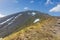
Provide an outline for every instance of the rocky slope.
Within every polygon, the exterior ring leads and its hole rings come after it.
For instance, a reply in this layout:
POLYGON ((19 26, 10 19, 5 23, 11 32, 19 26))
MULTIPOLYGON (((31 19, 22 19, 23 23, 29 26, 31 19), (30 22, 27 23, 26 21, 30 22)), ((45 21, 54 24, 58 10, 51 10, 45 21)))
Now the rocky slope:
POLYGON ((23 12, 19 12, 19 13, 7 16, 4 18, 0 19, 0 36, 1 40, 3 39, 4 40, 60 40, 60 18, 58 17, 53 17, 47 14, 42 13, 37 11, 25 11, 23 12), (4 22, 3 23, 3 21, 4 21, 4 22), (12 23, 11 24, 11 22, 12 22, 12 23))
POLYGON ((43 20, 44 18, 44 20, 48 18, 49 16, 46 14, 40 13, 42 12, 34 11, 25 11, 17 13, 16 13, 5 17, 0 19, 0 39, 2 36, 2 38, 7 36, 12 33, 18 31, 18 29, 21 29, 25 27, 24 25, 28 25, 34 22, 34 20, 38 19, 39 20, 43 20))
POLYGON ((54 18, 48 18, 48 19, 42 22, 38 22, 34 24, 32 24, 29 26, 17 32, 12 34, 7 37, 4 38, 4 40, 60 40, 60 19, 54 18))

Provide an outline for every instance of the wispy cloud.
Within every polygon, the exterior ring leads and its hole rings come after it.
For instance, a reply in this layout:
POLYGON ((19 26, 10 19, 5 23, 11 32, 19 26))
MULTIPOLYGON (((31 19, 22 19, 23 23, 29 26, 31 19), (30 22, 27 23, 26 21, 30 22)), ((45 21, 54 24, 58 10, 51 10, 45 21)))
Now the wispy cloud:
POLYGON ((58 4, 58 5, 49 10, 49 12, 60 12, 60 4, 58 4))
POLYGON ((34 0, 31 0, 30 3, 34 3, 34 0))
POLYGON ((24 10, 29 10, 29 8, 28 7, 24 7, 24 10))
POLYGON ((48 4, 52 4, 54 3, 50 1, 52 0, 47 0, 45 4, 47 5, 48 4))
POLYGON ((20 1, 16 0, 12 0, 14 4, 15 3, 18 3, 20 1))

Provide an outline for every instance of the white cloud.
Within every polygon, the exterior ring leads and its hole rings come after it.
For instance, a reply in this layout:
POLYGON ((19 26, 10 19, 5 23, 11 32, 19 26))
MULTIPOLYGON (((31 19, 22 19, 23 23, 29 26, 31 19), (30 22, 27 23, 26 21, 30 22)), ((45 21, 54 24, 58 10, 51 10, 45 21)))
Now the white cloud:
POLYGON ((18 3, 18 0, 12 0, 13 2, 14 3, 18 3))
POLYGON ((33 2, 35 1, 31 0, 30 3, 35 3, 33 2))
POLYGON ((47 5, 48 4, 52 4, 54 3, 50 1, 52 0, 47 0, 45 4, 47 5))
POLYGON ((49 12, 60 12, 60 4, 58 4, 58 5, 49 10, 49 12))
POLYGON ((0 14, 0 18, 6 16, 4 15, 0 14))
POLYGON ((29 8, 28 7, 24 7, 24 10, 29 10, 29 8))

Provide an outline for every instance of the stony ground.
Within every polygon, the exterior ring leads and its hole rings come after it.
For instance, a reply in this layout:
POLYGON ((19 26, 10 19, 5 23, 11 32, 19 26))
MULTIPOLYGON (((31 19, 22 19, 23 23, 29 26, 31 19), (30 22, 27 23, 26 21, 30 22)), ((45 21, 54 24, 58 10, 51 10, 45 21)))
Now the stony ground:
POLYGON ((34 24, 30 26, 27 28, 25 28, 25 29, 18 32, 9 36, 3 39, 6 40, 60 40, 60 19, 55 19, 57 20, 53 19, 49 19, 45 21, 43 21, 45 22, 41 24, 41 23, 34 24), (51 20, 52 20, 52 21, 51 22, 51 20))
POLYGON ((55 34, 58 39, 59 37, 59 40, 60 40, 60 19, 57 19, 57 21, 54 26, 55 28, 54 27, 55 31, 56 34, 55 34))

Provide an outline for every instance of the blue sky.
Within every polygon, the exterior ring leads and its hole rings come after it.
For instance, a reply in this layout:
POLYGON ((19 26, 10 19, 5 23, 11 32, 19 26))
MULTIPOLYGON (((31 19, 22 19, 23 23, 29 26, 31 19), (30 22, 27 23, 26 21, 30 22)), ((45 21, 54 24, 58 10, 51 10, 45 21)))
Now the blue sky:
POLYGON ((41 12, 47 13, 54 16, 60 16, 60 11, 59 10, 60 10, 60 0, 0 0, 0 17, 1 15, 10 15, 10 14, 16 13, 21 11, 25 11, 25 10, 37 10, 37 11, 41 11, 41 12), (57 7, 59 7, 57 8, 57 7), (59 6, 58 6, 59 5, 59 6))

